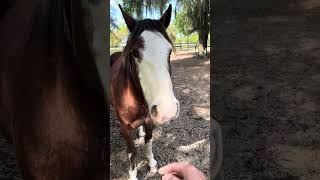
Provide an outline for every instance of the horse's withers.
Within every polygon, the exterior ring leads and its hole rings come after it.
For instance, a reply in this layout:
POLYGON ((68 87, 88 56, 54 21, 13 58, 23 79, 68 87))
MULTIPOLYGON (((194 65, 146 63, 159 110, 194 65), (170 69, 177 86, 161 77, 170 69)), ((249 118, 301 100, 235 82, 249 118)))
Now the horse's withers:
POLYGON ((139 72, 139 78, 142 89, 146 100, 148 105, 150 115, 155 125, 160 125, 165 124, 178 117, 179 113, 179 102, 176 98, 173 91, 172 81, 171 80, 169 67, 170 53, 172 49, 172 44, 166 40, 161 33, 146 30, 140 36, 144 43, 144 48, 140 49, 141 59, 143 60, 137 61, 139 72))

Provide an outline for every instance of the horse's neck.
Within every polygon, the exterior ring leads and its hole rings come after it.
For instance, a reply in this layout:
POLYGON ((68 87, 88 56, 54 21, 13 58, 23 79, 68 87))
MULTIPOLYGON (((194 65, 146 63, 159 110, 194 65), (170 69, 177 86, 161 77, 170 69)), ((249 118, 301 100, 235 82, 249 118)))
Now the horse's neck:
POLYGON ((82 15, 82 7, 80 1, 71 1, 71 10, 72 8, 71 18, 72 26, 71 24, 72 34, 73 51, 75 56, 73 59, 76 61, 73 61, 74 65, 77 69, 82 80, 87 86, 87 90, 94 94, 97 94, 106 106, 109 103, 105 102, 107 98, 103 86, 102 82, 99 76, 99 73, 97 68, 92 50, 89 41, 88 34, 83 23, 85 18, 82 15))

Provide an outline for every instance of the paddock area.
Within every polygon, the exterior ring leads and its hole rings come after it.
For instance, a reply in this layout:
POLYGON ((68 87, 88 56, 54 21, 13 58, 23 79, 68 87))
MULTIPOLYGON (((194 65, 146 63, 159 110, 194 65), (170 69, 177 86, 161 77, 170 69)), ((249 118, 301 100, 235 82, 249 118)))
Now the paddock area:
MULTIPOLYGON (((158 162, 158 166, 160 167, 173 162, 191 163, 195 165, 209 177, 209 168, 210 162, 209 156, 210 108, 210 62, 208 58, 202 59, 193 54, 185 54, 181 53, 171 55, 172 69, 172 77, 174 92, 176 97, 180 102, 180 117, 167 126, 158 128, 153 132, 153 150, 155 158, 158 162)), ((110 166, 111 172, 111 179, 119 180, 128 178, 129 161, 126 151, 126 144, 119 131, 120 129, 119 123, 112 110, 110 121, 111 127, 111 162, 110 166)), ((137 129, 135 142, 138 150, 138 179, 161 179, 161 175, 148 173, 148 167, 146 159, 144 157, 144 140, 138 138, 137 129)))
POLYGON ((238 179, 246 180, 259 179, 272 180, 276 179, 289 180, 320 180, 320 74, 320 26, 319 21, 320 15, 319 7, 315 12, 275 15, 260 17, 231 17, 220 18, 214 30, 215 37, 218 37, 214 49, 216 57, 212 71, 214 77, 211 82, 213 105, 213 115, 220 123, 223 129, 224 145, 224 157, 223 172, 225 180, 238 179))

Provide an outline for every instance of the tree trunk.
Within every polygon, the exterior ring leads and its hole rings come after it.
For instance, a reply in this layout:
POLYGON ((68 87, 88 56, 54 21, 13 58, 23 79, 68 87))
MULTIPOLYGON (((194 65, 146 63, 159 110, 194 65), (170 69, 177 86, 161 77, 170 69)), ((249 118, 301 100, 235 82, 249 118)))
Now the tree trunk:
POLYGON ((204 56, 207 55, 207 49, 208 35, 208 31, 203 30, 199 30, 199 45, 198 50, 199 48, 199 54, 200 56, 204 56))
POLYGON ((207 0, 201 0, 199 6, 199 27, 200 27, 198 31, 199 37, 199 55, 202 56, 207 55, 207 46, 209 30, 208 16, 209 10, 209 1, 207 0))

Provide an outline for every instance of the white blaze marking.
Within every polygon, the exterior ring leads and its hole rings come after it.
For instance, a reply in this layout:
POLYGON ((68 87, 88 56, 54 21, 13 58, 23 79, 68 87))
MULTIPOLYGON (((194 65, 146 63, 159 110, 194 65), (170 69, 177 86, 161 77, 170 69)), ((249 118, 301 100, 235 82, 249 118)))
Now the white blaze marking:
POLYGON ((144 41, 144 49, 141 50, 142 58, 142 62, 138 63, 139 69, 139 76, 140 82, 144 95, 149 106, 153 105, 157 105, 157 109, 160 116, 173 117, 177 114, 177 101, 174 95, 173 90, 172 84, 168 68, 168 59, 169 53, 172 48, 172 46, 164 37, 161 33, 149 31, 145 30, 141 35, 141 37, 144 41))

